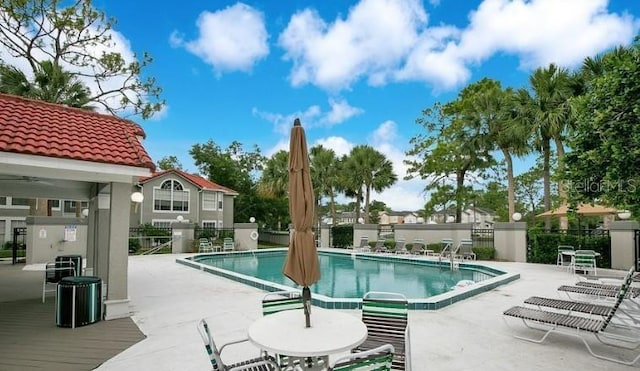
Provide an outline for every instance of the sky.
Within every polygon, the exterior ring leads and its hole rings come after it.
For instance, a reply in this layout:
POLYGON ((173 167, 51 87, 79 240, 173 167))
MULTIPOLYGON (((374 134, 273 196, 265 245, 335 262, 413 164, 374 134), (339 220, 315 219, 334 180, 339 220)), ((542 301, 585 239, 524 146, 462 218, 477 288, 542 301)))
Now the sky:
MULTIPOLYGON (((115 40, 125 56, 147 52, 155 58, 144 74, 155 77, 167 106, 151 120, 133 119, 144 127, 147 136, 144 145, 154 161, 170 155, 177 156, 186 171, 198 172, 188 152, 193 145, 211 140, 223 148, 237 140, 248 151, 256 144, 267 157, 281 149, 288 150, 289 132, 295 118, 300 118, 306 133, 309 147, 319 144, 332 149, 340 156, 348 153, 355 145, 368 144, 392 160, 399 181, 392 187, 372 197, 396 211, 421 209, 424 205, 426 180, 403 180, 407 169, 403 162, 411 138, 424 130, 416 122, 422 111, 438 101, 452 101, 462 87, 485 77, 499 80, 504 87, 526 87, 531 71, 552 62, 568 68, 577 68, 585 57, 604 52, 617 45, 630 45, 640 28, 640 1, 634 0, 426 0, 368 0, 352 1, 266 0, 237 2, 233 1, 189 0, 177 3, 164 0, 111 1, 94 0, 94 5, 116 19, 115 40)), ((532 158, 517 160, 516 172, 527 171, 532 158)))

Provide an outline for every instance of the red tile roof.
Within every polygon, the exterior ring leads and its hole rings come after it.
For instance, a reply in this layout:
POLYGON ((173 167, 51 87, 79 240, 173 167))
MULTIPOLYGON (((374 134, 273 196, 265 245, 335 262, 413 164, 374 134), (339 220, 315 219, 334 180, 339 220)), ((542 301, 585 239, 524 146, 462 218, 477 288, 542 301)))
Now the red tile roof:
POLYGON ((171 169, 154 173, 149 177, 144 177, 140 178, 140 183, 144 183, 156 178, 162 176, 166 174, 173 173, 185 179, 196 186, 201 189, 207 190, 220 191, 225 193, 234 194, 238 194, 237 192, 231 189, 210 181, 198 175, 192 174, 179 170, 175 169, 171 169))
POLYGON ((136 136, 145 137, 143 129, 134 122, 117 117, 40 101, 0 93, 0 152, 8 152, 87 161, 147 168, 154 171, 155 165, 136 136))

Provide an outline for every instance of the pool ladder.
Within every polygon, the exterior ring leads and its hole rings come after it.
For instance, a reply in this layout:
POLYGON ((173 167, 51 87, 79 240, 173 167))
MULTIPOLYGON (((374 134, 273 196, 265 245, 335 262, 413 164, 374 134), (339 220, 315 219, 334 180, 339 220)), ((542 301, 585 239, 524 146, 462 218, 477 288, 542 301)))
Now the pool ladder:
POLYGON ((459 268, 459 263, 460 262, 456 263, 455 258, 458 253, 460 246, 454 246, 453 239, 445 238, 440 241, 443 246, 439 256, 439 262, 443 262, 441 261, 449 255, 450 264, 450 268, 452 271, 459 268))

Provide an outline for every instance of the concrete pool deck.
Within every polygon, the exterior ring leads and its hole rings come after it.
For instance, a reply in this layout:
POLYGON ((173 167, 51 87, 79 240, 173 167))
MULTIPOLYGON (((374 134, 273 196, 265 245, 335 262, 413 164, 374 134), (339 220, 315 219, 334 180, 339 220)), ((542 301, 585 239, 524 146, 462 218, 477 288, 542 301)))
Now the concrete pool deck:
MULTIPOLYGON (((544 344, 535 344, 514 339, 512 330, 504 324, 502 312, 511 306, 520 304, 531 295, 558 297, 556 289, 559 285, 575 283, 577 279, 565 270, 554 266, 522 263, 486 262, 486 265, 504 271, 520 274, 520 279, 436 311, 411 311, 409 315, 413 370, 569 370, 627 370, 631 367, 596 359, 589 355, 584 345, 577 339, 559 335, 551 335, 544 344)), ((147 337, 101 365, 97 370, 209 370, 210 364, 195 325, 202 317, 207 319, 216 342, 220 345, 246 336, 246 332, 251 323, 261 316, 261 300, 265 291, 175 263, 176 258, 190 255, 131 256, 129 260, 129 292, 133 313, 133 319, 147 337)), ((258 354, 258 350, 249 344, 224 350, 229 362, 258 354)), ((341 310, 355 316, 360 316, 360 310, 341 310)), ((616 352, 631 358, 632 351, 616 352)), ((621 271, 610 271, 614 274, 623 275, 621 271)), ((595 350, 604 349, 596 344, 595 350)))

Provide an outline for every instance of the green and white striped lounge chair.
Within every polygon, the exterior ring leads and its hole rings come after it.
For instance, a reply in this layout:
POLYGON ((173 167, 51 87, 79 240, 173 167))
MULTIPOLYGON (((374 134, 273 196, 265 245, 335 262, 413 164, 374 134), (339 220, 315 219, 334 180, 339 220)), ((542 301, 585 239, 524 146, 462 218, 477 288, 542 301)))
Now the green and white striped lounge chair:
POLYGON ((384 371, 391 370, 394 350, 393 346, 389 344, 385 344, 376 348, 365 351, 354 353, 337 359, 330 364, 328 371, 384 371))
POLYGON ((372 291, 365 294, 362 301, 362 320, 367 327, 367 338, 362 344, 352 350, 354 353, 373 349, 386 344, 392 345, 394 349, 392 365, 392 370, 411 370, 410 341, 408 319, 408 302, 405 296, 399 293, 385 292, 376 292, 372 291))
POLYGON ((539 339, 515 335, 516 338, 536 343, 543 343, 550 333, 558 333, 578 338, 582 341, 591 355, 597 358, 626 365, 634 365, 640 358, 640 354, 635 355, 634 359, 628 360, 608 356, 594 352, 586 338, 587 335, 592 335, 603 344, 616 348, 637 349, 640 344, 636 329, 628 328, 626 333, 622 333, 619 326, 613 326, 612 321, 622 301, 627 295, 630 283, 626 281, 616 295, 616 301, 605 318, 598 319, 586 316, 549 311, 520 306, 511 307, 503 312, 503 317, 508 326, 507 317, 520 319, 527 328, 544 332, 543 336, 539 339), (612 326, 616 329, 611 331, 612 326))
POLYGON ((220 349, 217 348, 210 333, 208 325, 205 319, 202 319, 198 324, 197 329, 203 341, 212 366, 212 370, 217 371, 279 371, 281 370, 278 364, 271 358, 262 356, 231 364, 225 364, 221 358, 221 354, 226 347, 232 345, 250 341, 248 339, 244 339, 228 343, 221 346, 220 349))

